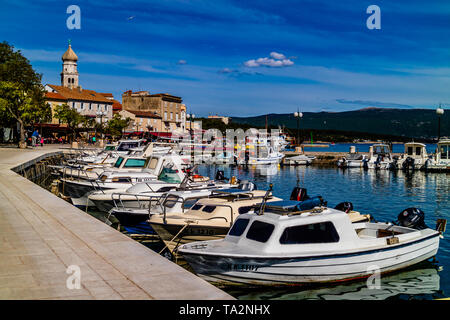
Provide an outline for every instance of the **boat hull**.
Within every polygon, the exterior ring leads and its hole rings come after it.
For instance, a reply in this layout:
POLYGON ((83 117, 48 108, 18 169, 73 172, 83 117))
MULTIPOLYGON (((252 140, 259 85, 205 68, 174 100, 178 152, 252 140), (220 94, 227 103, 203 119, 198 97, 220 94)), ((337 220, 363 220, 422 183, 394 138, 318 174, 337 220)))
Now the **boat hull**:
POLYGON ((210 282, 220 285, 298 285, 319 283, 340 282, 371 277, 376 271, 380 274, 399 270, 413 265, 433 257, 437 253, 439 242, 439 237, 435 235, 409 244, 402 244, 377 250, 371 250, 348 254, 341 254, 321 256, 278 258, 253 258, 200 254, 194 254, 191 249, 187 252, 181 250, 181 254, 199 276, 210 282))
POLYGON ((189 225, 183 229, 184 225, 180 225, 156 223, 150 223, 150 225, 160 238, 167 246, 169 250, 173 252, 178 246, 188 243, 198 241, 214 240, 224 238, 229 230, 230 226, 225 227, 215 226, 189 225))

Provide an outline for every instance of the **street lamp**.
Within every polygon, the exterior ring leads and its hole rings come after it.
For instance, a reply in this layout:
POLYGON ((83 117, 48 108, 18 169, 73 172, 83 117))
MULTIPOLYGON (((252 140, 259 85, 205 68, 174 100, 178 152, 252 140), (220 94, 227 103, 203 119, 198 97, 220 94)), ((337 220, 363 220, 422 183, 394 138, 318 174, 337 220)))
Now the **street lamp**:
POLYGON ((193 113, 189 114, 186 114, 187 119, 189 119, 189 123, 190 125, 189 124, 190 130, 191 135, 192 133, 192 122, 195 118, 195 114, 191 114, 193 113))
POLYGON ((97 117, 100 117, 100 126, 102 131, 102 135, 101 137, 103 141, 103 122, 102 119, 104 118, 102 117, 107 115, 107 112, 106 111, 102 111, 100 110, 96 112, 97 117))
POLYGON ((440 139, 440 127, 441 117, 444 113, 444 109, 441 108, 441 104, 436 110, 436 114, 438 115, 438 142, 440 139))
POLYGON ((298 112, 294 112, 294 117, 297 118, 297 134, 296 143, 298 146, 299 142, 299 124, 300 118, 304 117, 303 116, 303 113, 296 111, 298 112))

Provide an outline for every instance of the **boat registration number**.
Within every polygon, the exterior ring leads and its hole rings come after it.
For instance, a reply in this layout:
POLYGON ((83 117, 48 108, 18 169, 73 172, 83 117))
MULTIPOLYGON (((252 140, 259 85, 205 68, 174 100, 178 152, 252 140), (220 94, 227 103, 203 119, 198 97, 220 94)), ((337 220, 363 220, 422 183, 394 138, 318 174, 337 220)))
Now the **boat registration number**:
POLYGON ((201 229, 193 228, 189 229, 188 227, 188 229, 184 231, 186 232, 183 234, 188 235, 210 235, 210 236, 215 234, 214 230, 208 229, 201 229))
POLYGON ((243 264, 228 264, 227 269, 233 271, 257 271, 259 267, 260 266, 255 265, 243 264))

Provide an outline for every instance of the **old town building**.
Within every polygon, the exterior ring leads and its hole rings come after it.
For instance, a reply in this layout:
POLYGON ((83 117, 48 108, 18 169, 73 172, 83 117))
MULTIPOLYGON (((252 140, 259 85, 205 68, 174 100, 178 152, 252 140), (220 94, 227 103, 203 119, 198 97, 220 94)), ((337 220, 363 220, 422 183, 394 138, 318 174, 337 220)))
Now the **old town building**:
POLYGON ((122 100, 123 110, 134 112, 138 111, 143 112, 151 112, 161 117, 161 127, 158 131, 162 132, 185 131, 186 112, 186 108, 180 97, 175 96, 165 93, 151 94, 147 91, 142 91, 134 92, 130 90, 123 93, 122 100))

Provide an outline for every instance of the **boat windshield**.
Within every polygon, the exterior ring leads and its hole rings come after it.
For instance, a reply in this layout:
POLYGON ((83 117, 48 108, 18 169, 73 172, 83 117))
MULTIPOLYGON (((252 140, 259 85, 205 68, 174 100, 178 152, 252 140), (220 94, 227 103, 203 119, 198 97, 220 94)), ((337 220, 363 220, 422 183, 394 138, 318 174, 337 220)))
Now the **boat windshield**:
POLYGON ((122 163, 124 159, 123 157, 119 157, 115 163, 114 166, 115 168, 119 168, 122 163))
POLYGON ((110 146, 106 146, 105 149, 106 151, 110 151, 115 150, 115 147, 117 146, 112 145, 110 146))
POLYGON ((123 142, 118 146, 117 151, 128 151, 129 149, 139 147, 139 142, 137 141, 135 142, 123 142))
POLYGON ((448 145, 441 145, 440 148, 440 155, 441 153, 440 158, 443 159, 450 159, 449 150, 450 149, 448 145))
POLYGON ((247 233, 246 238, 260 242, 265 243, 270 237, 271 236, 274 229, 274 225, 272 224, 260 221, 254 221, 250 227, 247 233))
POLYGON ((241 236, 245 230, 249 222, 249 219, 241 218, 240 218, 236 220, 229 232, 229 235, 234 236, 241 236))
POLYGON ((124 167, 125 168, 142 168, 145 166, 146 160, 147 159, 129 159, 125 162, 124 167))
POLYGON ((181 180, 179 176, 177 171, 169 168, 163 168, 159 176, 158 175, 158 180, 170 183, 181 183, 181 180))

